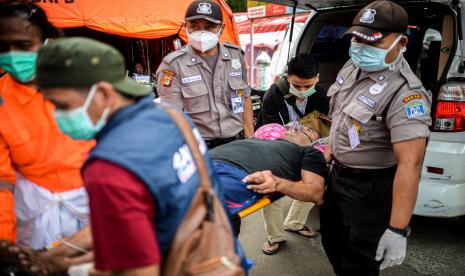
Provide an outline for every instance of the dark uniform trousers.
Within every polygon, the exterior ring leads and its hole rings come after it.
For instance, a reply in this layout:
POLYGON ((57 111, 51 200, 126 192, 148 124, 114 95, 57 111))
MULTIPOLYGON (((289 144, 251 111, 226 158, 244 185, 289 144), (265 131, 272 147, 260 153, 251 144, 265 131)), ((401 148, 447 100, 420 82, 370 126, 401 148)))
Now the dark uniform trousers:
POLYGON ((392 202, 392 186, 396 170, 396 166, 385 169, 352 169, 334 161, 333 164, 324 198, 324 203, 321 208, 320 215, 322 242, 327 255, 337 275, 379 275, 379 268, 380 262, 375 261, 376 250, 380 239, 389 224, 392 202))

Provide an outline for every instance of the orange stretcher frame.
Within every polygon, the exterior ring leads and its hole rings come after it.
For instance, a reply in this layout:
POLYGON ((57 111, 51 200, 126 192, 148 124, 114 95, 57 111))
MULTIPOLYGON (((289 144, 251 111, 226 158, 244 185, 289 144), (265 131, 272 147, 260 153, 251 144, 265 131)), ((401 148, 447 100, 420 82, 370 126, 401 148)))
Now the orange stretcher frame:
POLYGON ((281 194, 274 194, 270 195, 267 195, 260 199, 252 205, 245 209, 237 213, 237 216, 242 219, 243 218, 263 208, 273 202, 279 199, 284 196, 281 194))
MULTIPOLYGON (((261 209, 284 196, 283 194, 275 193, 273 194, 265 195, 264 197, 260 199, 252 205, 243 210, 238 212, 237 215, 241 219, 261 209)), ((301 184, 304 182, 300 181, 297 183, 301 184)))
MULTIPOLYGON (((58 28, 68 28, 85 27, 106 33, 129 37, 144 39, 155 39, 162 38, 178 34, 184 41, 188 41, 183 24, 186 10, 192 0, 157 1, 155 0, 121 0, 117 1, 109 0, 35 0, 34 2, 44 9, 51 22, 58 28)), ((221 5, 223 14, 223 19, 225 26, 220 40, 223 42, 230 42, 240 46, 237 30, 232 11, 225 0, 214 0, 221 5)))

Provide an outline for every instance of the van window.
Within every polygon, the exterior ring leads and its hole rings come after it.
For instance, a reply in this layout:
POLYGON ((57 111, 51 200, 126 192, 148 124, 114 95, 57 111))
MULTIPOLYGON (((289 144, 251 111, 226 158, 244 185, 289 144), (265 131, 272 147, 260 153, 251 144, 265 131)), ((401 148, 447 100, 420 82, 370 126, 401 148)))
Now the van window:
POLYGON ((348 30, 348 26, 344 26, 331 24, 326 25, 322 25, 318 34, 314 42, 310 53, 313 54, 318 62, 318 68, 320 75, 320 85, 327 90, 334 81, 338 71, 345 63, 349 58, 348 54, 350 45, 350 38, 341 36, 348 30))
POLYGON ((438 77, 439 59, 440 54, 440 50, 442 39, 441 33, 437 30, 430 28, 426 30, 423 41, 422 48, 420 56, 419 69, 417 72, 426 90, 432 90, 437 81, 438 77))

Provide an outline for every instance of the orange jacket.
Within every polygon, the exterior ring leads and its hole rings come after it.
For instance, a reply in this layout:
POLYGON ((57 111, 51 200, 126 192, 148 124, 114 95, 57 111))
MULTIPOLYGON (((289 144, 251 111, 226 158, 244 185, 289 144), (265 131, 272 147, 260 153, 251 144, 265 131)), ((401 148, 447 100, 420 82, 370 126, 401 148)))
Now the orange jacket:
MULTIPOLYGON (((15 185, 17 173, 38 185, 52 192, 63 192, 83 187, 83 182, 80 175, 80 168, 85 160, 90 149, 94 146, 95 142, 79 141, 74 140, 60 132, 53 115, 54 107, 35 89, 15 81, 8 74, 0 78, 0 183, 15 185)), ((14 240, 15 219, 11 192, 2 192, 0 196, 0 202, 4 205, 0 209, 0 239, 14 240)))

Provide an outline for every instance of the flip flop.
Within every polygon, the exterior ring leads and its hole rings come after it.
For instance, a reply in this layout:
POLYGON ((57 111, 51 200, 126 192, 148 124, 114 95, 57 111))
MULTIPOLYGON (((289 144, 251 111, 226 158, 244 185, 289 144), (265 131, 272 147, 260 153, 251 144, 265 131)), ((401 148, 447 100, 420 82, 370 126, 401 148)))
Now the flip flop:
POLYGON ((268 254, 266 255, 271 255, 277 253, 280 249, 282 243, 283 245, 286 241, 285 240, 277 242, 272 242, 267 240, 263 245, 262 248, 263 253, 268 254))
POLYGON ((289 229, 285 229, 285 231, 293 232, 297 234, 301 235, 308 238, 313 238, 317 236, 317 232, 310 228, 304 225, 302 229, 296 230, 289 229))

